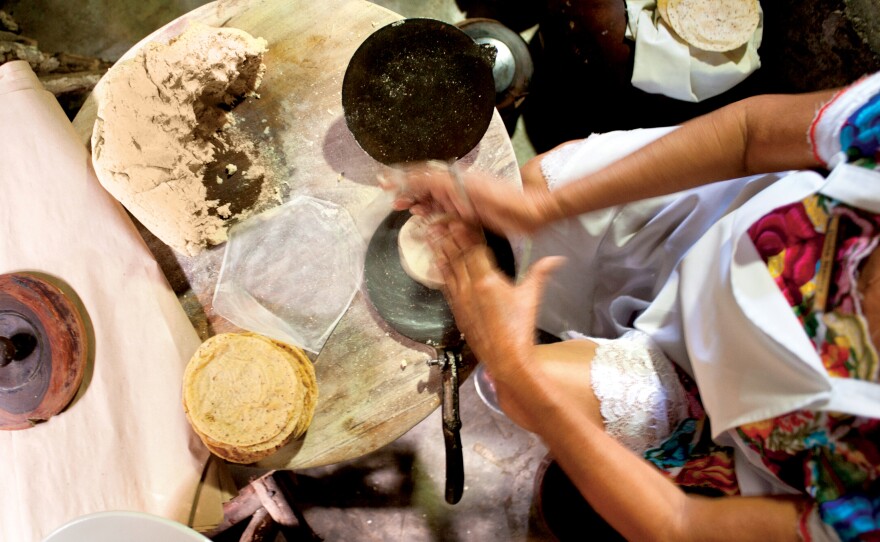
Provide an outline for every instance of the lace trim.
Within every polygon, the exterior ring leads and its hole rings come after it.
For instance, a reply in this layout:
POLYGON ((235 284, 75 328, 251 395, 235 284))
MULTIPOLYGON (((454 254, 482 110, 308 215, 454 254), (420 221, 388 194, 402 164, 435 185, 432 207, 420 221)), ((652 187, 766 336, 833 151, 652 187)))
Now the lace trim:
POLYGON ((549 153, 541 160, 540 165, 549 190, 554 190, 563 184, 567 179, 561 178, 560 173, 562 173, 570 159, 574 155, 585 140, 565 145, 549 153))
POLYGON ((593 390, 600 403, 600 411, 605 423, 606 432, 628 448, 639 454, 660 445, 688 415, 688 399, 673 365, 647 334, 632 329, 617 340, 593 339, 598 345, 591 367, 591 377, 593 390))

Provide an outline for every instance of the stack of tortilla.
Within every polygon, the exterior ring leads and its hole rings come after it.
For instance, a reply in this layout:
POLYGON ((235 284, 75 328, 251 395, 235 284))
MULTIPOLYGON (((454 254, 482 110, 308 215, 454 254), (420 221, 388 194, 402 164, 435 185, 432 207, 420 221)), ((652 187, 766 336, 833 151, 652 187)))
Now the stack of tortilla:
POLYGON ((730 51, 739 47, 748 42, 758 27, 760 16, 758 0, 658 0, 657 8, 664 21, 685 41, 692 46, 706 51, 721 52, 730 51))
POLYGON ((301 437, 309 427, 313 416, 318 393, 313 365, 302 350, 255 333, 225 333, 210 338, 203 343, 190 360, 184 373, 183 402, 187 417, 194 430, 211 452, 228 461, 243 464, 252 463, 270 455, 290 441, 301 437))

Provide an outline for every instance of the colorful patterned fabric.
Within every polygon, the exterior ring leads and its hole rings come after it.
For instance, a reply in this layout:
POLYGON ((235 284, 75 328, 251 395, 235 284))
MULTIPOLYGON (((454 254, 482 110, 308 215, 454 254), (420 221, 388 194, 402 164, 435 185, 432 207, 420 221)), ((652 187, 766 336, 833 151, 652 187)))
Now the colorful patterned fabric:
POLYGON ((822 107, 811 125, 808 135, 815 157, 830 168, 842 158, 851 163, 877 170, 877 153, 880 146, 880 73, 876 73, 860 79, 838 94, 822 107))
MULTIPOLYGON (((777 209, 755 222, 748 233, 769 271, 816 350, 827 372, 833 376, 880 382, 880 362, 861 309, 861 300, 857 287, 860 266, 880 243, 880 216, 845 205, 816 194, 800 202, 777 209)), ((762 460, 766 468, 783 482, 811 497, 814 501, 804 509, 800 524, 803 538, 810 540, 809 517, 813 511, 845 541, 880 541, 880 420, 835 413, 802 410, 736 428, 739 436, 762 460)), ((838 95, 818 113, 809 134, 816 156, 831 166, 834 158, 844 157, 848 163, 880 171, 880 73, 863 79, 838 95)), ((708 422, 696 387, 686 375, 680 374, 691 401, 689 418, 660 446, 646 452, 644 457, 679 485, 718 495, 733 495, 738 492, 733 467, 733 450, 714 445, 708 435, 708 422)))
POLYGON ((734 469, 733 448, 719 446, 712 441, 709 428, 709 421, 701 403, 696 385, 686 374, 677 369, 679 378, 683 385, 688 399, 688 416, 661 445, 644 453, 644 458, 655 465, 665 476, 688 491, 711 495, 738 495, 739 491, 734 469))
MULTIPOLYGON (((755 223, 748 233, 805 330, 830 375, 878 381, 877 355, 861 311, 857 289, 858 267, 877 245, 880 237, 880 216, 838 204, 818 194, 801 202, 778 209, 755 223), (832 258, 823 262, 820 255, 830 247, 832 258), (830 270, 827 285, 823 285, 823 267, 830 270), (835 223, 837 231, 827 231, 828 226, 835 223), (833 244, 825 242, 833 234, 833 244), (828 300, 817 303, 820 296, 828 300)), ((761 456, 766 467, 782 481, 814 498, 823 521, 833 527, 842 540, 880 540, 880 421, 829 412, 796 411, 776 418, 738 427, 738 432, 743 441, 761 456)))
MULTIPOLYGON (((856 287, 859 265, 878 244, 880 237, 880 216, 853 209, 818 195, 779 209, 757 221, 748 232, 768 269, 819 353, 826 370, 832 375, 878 381, 878 357, 860 310, 856 287), (836 245, 827 288, 827 301, 820 311, 815 302, 823 287, 820 281, 827 226, 835 215, 837 224, 836 245)), ((740 427, 737 431, 744 441, 763 458, 765 466, 781 480, 815 499, 822 520, 834 528, 841 540, 880 540, 880 421, 826 412, 799 411, 740 427)), ((690 415, 662 445, 646 452, 643 456, 684 489, 718 495, 734 495, 738 493, 731 448, 716 446, 708 435, 708 422, 695 385, 683 372, 680 376, 690 399, 690 415)))
POLYGON ((880 95, 876 95, 851 115, 844 124, 841 130, 840 137, 841 147, 846 154, 848 162, 861 166, 873 169, 880 169, 880 116, 880 95))

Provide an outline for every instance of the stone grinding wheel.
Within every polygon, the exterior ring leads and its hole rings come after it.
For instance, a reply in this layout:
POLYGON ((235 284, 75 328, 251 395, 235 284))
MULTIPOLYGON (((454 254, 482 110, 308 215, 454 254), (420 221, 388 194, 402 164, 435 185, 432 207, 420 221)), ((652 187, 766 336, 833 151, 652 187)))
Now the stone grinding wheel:
POLYGON ((0 429, 9 430, 26 429, 62 411, 74 397, 82 381, 87 357, 87 338, 84 323, 75 305, 60 289, 35 275, 27 273, 0 274, 0 374, 0 429))
POLYGON ((472 38, 453 25, 432 19, 412 18, 392 23, 374 32, 358 47, 348 64, 342 84, 342 103, 347 125, 361 148, 374 159, 386 165, 428 160, 453 161, 465 155, 479 143, 489 126, 495 108, 495 85, 492 72, 495 56, 495 48, 479 46, 472 38))

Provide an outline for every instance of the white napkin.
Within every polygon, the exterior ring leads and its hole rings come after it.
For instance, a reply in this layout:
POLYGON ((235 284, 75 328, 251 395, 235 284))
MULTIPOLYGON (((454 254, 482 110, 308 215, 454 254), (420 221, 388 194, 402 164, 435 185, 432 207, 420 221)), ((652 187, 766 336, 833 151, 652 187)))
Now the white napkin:
POLYGON ((43 88, 26 62, 18 61, 0 65, 0 190, 3 194, 3 211, 0 215, 0 273, 35 271, 58 278, 73 290, 84 306, 93 341, 83 384, 75 400, 65 411, 28 430, 0 432, 0 542, 38 541, 54 529, 83 514, 111 510, 130 510, 150 513, 187 523, 208 453, 191 430, 181 407, 181 379, 185 364, 201 342, 157 264, 121 206, 103 189, 92 171, 90 157, 55 98, 43 88))
POLYGON ((740 83, 761 66, 758 50, 763 37, 763 14, 759 5, 760 17, 757 29, 748 43, 732 51, 722 53, 705 51, 690 46, 676 34, 657 13, 655 0, 626 0, 628 20, 627 36, 635 41, 634 69, 631 81, 634 86, 646 92, 665 95, 682 101, 697 102, 719 95, 740 83))

